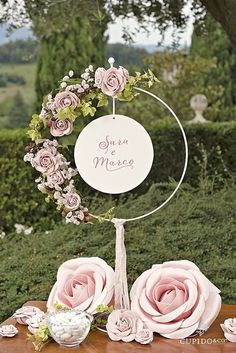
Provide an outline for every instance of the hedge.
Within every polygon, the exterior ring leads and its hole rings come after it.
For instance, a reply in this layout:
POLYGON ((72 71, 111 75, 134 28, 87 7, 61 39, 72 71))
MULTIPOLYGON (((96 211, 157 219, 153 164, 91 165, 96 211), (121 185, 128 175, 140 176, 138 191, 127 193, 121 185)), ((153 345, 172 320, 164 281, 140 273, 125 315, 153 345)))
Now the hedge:
MULTIPOLYGON (((224 303, 233 303, 236 299, 235 284, 235 276, 236 258, 233 253, 236 234, 236 184, 210 193, 204 193, 203 190, 198 191, 185 184, 170 204, 159 212, 146 219, 126 224, 126 239, 128 274, 129 286, 141 272, 148 269, 153 264, 169 260, 188 259, 196 263, 205 275, 221 290, 224 303)), ((108 223, 77 226, 72 225, 56 226, 54 230, 48 233, 44 231, 28 235, 22 235, 9 234, 1 241, 0 252, 0 299, 1 303, 0 312, 0 321, 10 315, 27 300, 34 300, 46 299, 56 279, 56 273, 60 264, 69 259, 81 256, 99 256, 114 267, 115 249, 115 230, 113 225, 108 223)), ((168 186, 162 185, 153 185, 147 193, 134 199, 129 197, 125 203, 118 204, 119 213, 128 217, 136 215, 144 209, 150 209, 161 201, 170 191, 168 186)), ((102 201, 98 199, 96 204, 102 201)))
MULTIPOLYGON (((28 141, 24 130, 2 130, 0 133, 0 173, 1 177, 0 190, 0 230, 10 231, 16 222, 26 225, 34 224, 37 229, 50 229, 54 223, 61 219, 55 210, 54 205, 45 203, 43 195, 36 189, 34 181, 36 177, 36 174, 29 165, 26 165, 23 160, 24 148, 28 141)), ((194 186, 198 186, 202 179, 210 178, 214 185, 218 185, 226 178, 231 178, 236 171, 235 147, 236 135, 236 122, 225 123, 210 123, 202 125, 185 125, 185 130, 187 135, 189 146, 189 163, 185 181, 194 186)), ((141 185, 132 192, 135 194, 144 194, 153 183, 162 182, 166 182, 169 178, 178 180, 182 172, 184 151, 182 137, 179 129, 176 125, 159 122, 150 131, 154 146, 155 154, 154 164, 149 176, 141 185)), ((90 195, 95 192, 84 185, 82 181, 80 187, 84 195, 90 195)))

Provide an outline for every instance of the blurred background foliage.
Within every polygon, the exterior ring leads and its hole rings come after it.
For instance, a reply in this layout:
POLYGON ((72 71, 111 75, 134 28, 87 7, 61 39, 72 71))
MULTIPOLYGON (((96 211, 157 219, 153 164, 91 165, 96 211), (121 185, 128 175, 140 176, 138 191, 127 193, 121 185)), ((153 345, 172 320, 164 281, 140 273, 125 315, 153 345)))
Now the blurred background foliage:
MULTIPOLYGON (((233 255, 236 230, 235 212, 236 188, 235 184, 236 166, 235 152, 236 130, 236 53, 232 20, 227 26, 210 5, 213 1, 193 0, 192 10, 196 17, 190 47, 155 48, 151 52, 148 47, 140 47, 130 44, 132 33, 123 32, 128 43, 108 44, 107 25, 118 16, 133 16, 137 18, 142 30, 148 21, 164 33, 171 22, 174 28, 183 28, 186 23, 186 17, 182 10, 186 1, 151 1, 147 7, 142 0, 132 1, 120 0, 115 3, 102 0, 80 0, 80 7, 76 1, 59 1, 56 7, 51 6, 52 1, 26 1, 26 8, 32 22, 33 38, 13 41, 0 45, 0 173, 1 177, 0 192, 0 277, 1 319, 7 316, 28 299, 46 299, 55 278, 58 266, 65 260, 78 256, 100 256, 114 265, 114 229, 110 224, 73 226, 64 224, 54 205, 45 203, 43 195, 36 189, 34 181, 37 174, 23 162, 24 147, 28 142, 25 129, 33 113, 40 110, 42 99, 71 68, 77 76, 91 63, 97 66, 107 65, 107 57, 114 56, 117 64, 126 67, 131 73, 151 68, 161 81, 153 91, 173 108, 184 125, 189 142, 190 158, 184 185, 169 206, 148 219, 127 226, 127 241, 129 284, 140 273, 154 263, 174 259, 186 258, 196 263, 222 291, 224 302, 235 302, 234 278, 236 263, 233 255), (190 105, 190 98, 196 94, 205 94, 208 100, 208 106, 204 113, 207 124, 189 125, 188 121, 195 117, 190 105), (34 228, 31 234, 16 234, 14 226, 18 223, 34 228)), ((143 94, 129 104, 121 103, 117 104, 117 111, 134 118, 143 124, 150 133, 153 141, 156 158, 151 173, 140 187, 127 194, 115 198, 95 193, 80 180, 80 189, 86 197, 91 209, 99 212, 115 205, 120 217, 133 216, 149 210, 164 200, 173 190, 180 176, 183 165, 183 146, 180 131, 168 112, 151 98, 143 94)), ((66 152, 73 156, 73 147, 66 152)), ((79 129, 83 125, 78 121, 79 129)), ((226 0, 225 7, 229 14, 226 0)))

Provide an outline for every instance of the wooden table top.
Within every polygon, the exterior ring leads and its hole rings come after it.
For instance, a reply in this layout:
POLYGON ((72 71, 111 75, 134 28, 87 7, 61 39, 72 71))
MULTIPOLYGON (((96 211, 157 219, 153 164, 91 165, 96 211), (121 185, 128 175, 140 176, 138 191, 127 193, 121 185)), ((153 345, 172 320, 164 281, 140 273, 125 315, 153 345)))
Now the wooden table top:
MULTIPOLYGON (((111 341, 106 334, 98 331, 94 331, 90 332, 85 341, 78 348, 63 348, 53 341, 43 348, 42 352, 47 353, 59 353, 71 351, 78 353, 134 353, 138 352, 153 353, 236 353, 236 344, 228 342, 224 337, 223 332, 220 327, 220 323, 223 323, 226 318, 236 317, 236 305, 222 305, 221 311, 218 317, 207 332, 200 337, 195 337, 190 339, 180 340, 173 340, 164 338, 156 334, 154 336, 154 341, 150 344, 146 345, 142 345, 135 342, 128 343, 111 341)), ((26 336, 29 331, 27 330, 27 326, 16 324, 19 331, 18 335, 12 338, 6 338, 0 337, 0 353, 31 353, 35 352, 32 343, 26 340, 26 336)), ((28 302, 24 305, 34 305, 45 311, 46 307, 46 303, 41 301, 31 301, 33 302, 28 302)), ((15 324, 15 320, 11 318, 0 324, 15 324)))

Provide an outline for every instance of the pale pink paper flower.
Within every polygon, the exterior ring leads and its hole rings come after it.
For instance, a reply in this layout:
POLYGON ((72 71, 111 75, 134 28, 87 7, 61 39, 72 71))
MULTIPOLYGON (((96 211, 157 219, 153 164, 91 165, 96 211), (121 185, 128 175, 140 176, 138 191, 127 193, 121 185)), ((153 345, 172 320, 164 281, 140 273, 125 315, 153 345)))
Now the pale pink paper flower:
POLYGON ((198 267, 193 263, 186 260, 180 261, 172 261, 157 265, 146 271, 136 280, 131 290, 131 308, 139 315, 146 325, 151 331, 156 332, 167 338, 181 339, 189 336, 197 330, 207 330, 219 313, 221 306, 221 299, 218 288, 213 285, 200 271, 198 267))
POLYGON ((148 344, 152 342, 153 340, 153 332, 147 328, 143 328, 139 330, 138 330, 136 335, 135 337, 135 341, 137 341, 139 343, 144 344, 148 344))
POLYGON ((44 174, 49 175, 57 171, 60 165, 60 155, 56 153, 54 155, 50 149, 42 148, 37 152, 35 156, 32 160, 31 162, 34 168, 38 171, 44 174))
POLYGON ((78 209, 81 203, 81 199, 79 195, 77 193, 73 192, 70 192, 65 194, 63 199, 63 203, 66 209, 70 211, 73 211, 78 209))
POLYGON ((100 67, 96 69, 95 74, 95 83, 99 89, 100 88, 101 88, 102 81, 105 73, 107 71, 103 68, 100 67))
POLYGON ((85 258, 78 258, 67 261, 59 267, 57 275, 57 280, 50 293, 47 304, 49 311, 54 311, 54 304, 58 303, 69 308, 75 308, 80 310, 87 311, 92 314, 96 312, 97 306, 101 304, 108 305, 110 304, 114 293, 114 271, 105 261, 97 257, 85 258))
POLYGON ((71 134, 71 133, 73 129, 73 125, 71 121, 67 119, 63 120, 59 119, 55 119, 57 120, 52 120, 52 123, 50 128, 50 132, 52 136, 56 137, 60 137, 62 136, 71 134))
POLYGON ((35 334, 39 328, 40 325, 46 323, 46 314, 42 312, 40 313, 38 313, 30 318, 26 320, 26 324, 28 325, 28 330, 33 334, 35 334))
POLYGON ((23 306, 23 307, 17 310, 16 311, 13 315, 13 316, 19 324, 27 325, 26 321, 34 316, 38 314, 44 314, 39 308, 32 306, 23 306))
POLYGON ((138 325, 139 327, 143 327, 143 324, 141 320, 138 315, 134 312, 130 310, 122 309, 118 309, 120 310, 116 310, 112 311, 108 318, 106 326, 107 332, 111 340, 116 341, 122 340, 122 341, 126 342, 130 342, 134 340, 137 334, 138 329, 138 325))
POLYGON ((54 99, 54 104, 55 108, 57 111, 68 107, 72 107, 74 110, 80 102, 80 101, 76 94, 73 93, 69 91, 65 91, 63 92, 57 93, 54 99))
POLYGON ((224 324, 221 324, 221 327, 224 333, 225 338, 229 341, 235 343, 236 341, 236 318, 229 318, 224 321, 224 324))
POLYGON ((56 185, 60 185, 64 183, 65 180, 63 176, 62 171, 58 170, 56 172, 47 176, 47 181, 46 186, 50 187, 51 188, 55 188, 56 185))
POLYGON ((13 337, 18 333, 18 329, 13 325, 4 325, 0 327, 0 336, 5 337, 13 337))
POLYGON ((102 78, 101 85, 101 89, 104 94, 114 97, 115 96, 123 90, 125 85, 127 81, 127 74, 122 67, 118 69, 114 67, 109 68, 111 69, 106 70, 102 78))

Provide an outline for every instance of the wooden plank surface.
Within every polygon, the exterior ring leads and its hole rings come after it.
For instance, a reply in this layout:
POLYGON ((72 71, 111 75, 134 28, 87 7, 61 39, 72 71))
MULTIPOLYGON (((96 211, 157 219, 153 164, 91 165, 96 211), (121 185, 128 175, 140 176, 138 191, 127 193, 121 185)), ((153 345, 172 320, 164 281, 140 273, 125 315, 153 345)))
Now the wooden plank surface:
MULTIPOLYGON (((139 352, 152 353, 236 353, 236 344, 226 341, 220 327, 220 323, 223 323, 226 318, 232 317, 236 317, 236 305, 222 305, 221 311, 218 317, 208 331, 200 337, 195 337, 190 339, 180 340, 172 340, 164 338, 156 334, 154 336, 154 341, 150 344, 146 345, 142 345, 135 342, 129 343, 111 341, 106 334, 98 331, 92 331, 81 345, 77 348, 66 348, 60 347, 56 342, 51 342, 45 347, 44 347, 42 352, 47 353, 59 353, 71 351, 81 353, 135 353, 139 352)), ((26 340, 26 336, 28 332, 27 326, 16 324, 19 334, 13 338, 4 338, 0 337, 0 353, 31 353, 35 352, 32 343, 26 340)), ((34 305, 45 311, 46 307, 46 303, 41 301, 31 301, 33 302, 28 302, 24 305, 34 305)), ((11 318, 0 324, 15 324, 15 320, 11 318)))

